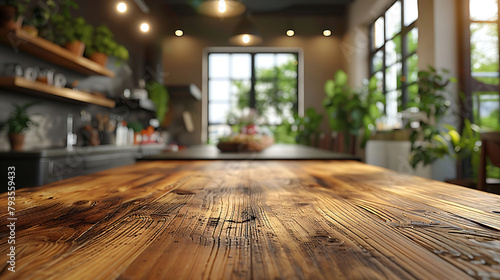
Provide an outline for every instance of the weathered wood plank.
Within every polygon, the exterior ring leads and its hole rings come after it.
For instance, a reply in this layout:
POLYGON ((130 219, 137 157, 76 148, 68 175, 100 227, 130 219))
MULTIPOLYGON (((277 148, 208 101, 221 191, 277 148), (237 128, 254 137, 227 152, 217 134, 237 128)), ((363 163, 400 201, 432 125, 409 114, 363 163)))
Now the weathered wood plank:
MULTIPOLYGON (((4 224, 0 231, 0 266, 2 279, 422 279, 500 278, 500 196, 490 194, 420 178, 402 175, 353 161, 167 161, 163 162, 144 162, 91 175, 74 178, 37 188, 18 190, 16 194, 17 213, 16 230, 16 273, 7 271, 8 233, 5 226, 7 213, 1 211, 0 218, 4 224)), ((7 205, 6 193, 0 196, 0 205, 7 205)))

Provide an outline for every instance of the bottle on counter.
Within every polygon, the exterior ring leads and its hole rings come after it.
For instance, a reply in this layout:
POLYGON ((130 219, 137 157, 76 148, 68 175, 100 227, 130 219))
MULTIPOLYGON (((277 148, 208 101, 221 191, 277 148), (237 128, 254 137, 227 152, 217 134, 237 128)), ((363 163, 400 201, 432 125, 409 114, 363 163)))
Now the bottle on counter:
POLYGON ((132 128, 128 128, 127 139, 127 144, 131 146, 134 145, 134 137, 135 139, 134 130, 132 128))
POLYGON ((116 145, 119 146, 126 146, 128 141, 128 130, 126 121, 122 121, 117 125, 116 132, 116 145))

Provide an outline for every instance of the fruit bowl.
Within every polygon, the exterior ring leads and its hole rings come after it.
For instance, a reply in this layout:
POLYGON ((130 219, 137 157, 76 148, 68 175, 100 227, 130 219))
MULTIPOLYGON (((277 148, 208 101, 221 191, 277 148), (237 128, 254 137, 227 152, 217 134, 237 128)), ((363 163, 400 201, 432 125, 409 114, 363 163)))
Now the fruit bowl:
POLYGON ((220 139, 218 145, 217 143, 217 148, 223 152, 260 152, 264 150, 268 147, 275 143, 273 137, 266 135, 255 135, 241 134, 237 134, 231 136, 220 139))

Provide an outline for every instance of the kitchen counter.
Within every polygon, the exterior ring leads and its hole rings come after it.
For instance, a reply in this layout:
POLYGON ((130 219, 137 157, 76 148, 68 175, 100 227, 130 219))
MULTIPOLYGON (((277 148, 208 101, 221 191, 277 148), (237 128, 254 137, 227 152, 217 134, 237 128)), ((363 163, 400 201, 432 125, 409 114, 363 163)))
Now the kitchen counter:
POLYGON ((192 146, 184 150, 176 152, 171 152, 161 153, 149 156, 143 157, 142 160, 295 160, 299 159, 320 160, 360 160, 359 157, 347 154, 342 154, 301 145, 281 144, 275 144, 260 152, 220 152, 217 147, 213 145, 204 145, 192 146))
MULTIPOLYGON (((165 144, 150 144, 152 145, 130 146, 117 146, 111 145, 80 147, 75 147, 71 150, 62 148, 31 150, 18 152, 0 152, 0 170, 5 170, 10 166, 16 166, 19 170, 16 186, 19 188, 31 186, 37 186, 80 175, 90 174, 111 168, 135 163, 138 158, 159 153, 165 148, 165 144)), ((5 187, 1 192, 8 191, 5 187)))
MULTIPOLYGON (((2 211, 1 218, 6 223, 8 218, 15 219, 15 245, 7 244, 8 237, 12 234, 6 226, 0 228, 1 279, 405 279, 487 279, 500 278, 500 196, 417 177, 408 176, 358 162, 345 160, 227 161, 222 160, 186 161, 164 161, 146 161, 85 176, 76 177, 39 187, 17 190, 13 214, 2 211), (15 274, 9 271, 8 255, 11 246, 15 246, 15 274)), ((0 204, 7 210, 8 199, 6 193, 0 195, 0 204)))
POLYGON ((99 154, 120 153, 127 152, 156 151, 165 148, 165 144, 151 144, 149 145, 119 146, 111 145, 89 146, 76 146, 69 150, 65 148, 54 148, 36 149, 16 152, 12 151, 8 151, 0 152, 0 158, 35 158, 56 157, 60 157, 76 155, 90 155, 99 154))

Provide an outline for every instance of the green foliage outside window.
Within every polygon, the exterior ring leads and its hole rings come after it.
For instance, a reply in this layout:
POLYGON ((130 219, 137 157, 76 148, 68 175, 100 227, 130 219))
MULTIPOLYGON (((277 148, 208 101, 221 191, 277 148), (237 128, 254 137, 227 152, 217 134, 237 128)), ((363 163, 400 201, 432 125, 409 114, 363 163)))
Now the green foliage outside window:
MULTIPOLYGON (((255 108, 257 115, 261 117, 262 122, 267 122, 266 117, 271 109, 275 111, 274 112, 281 123, 274 125, 269 125, 269 129, 273 132, 276 143, 295 143, 297 135, 293 130, 294 121, 298 117, 296 113, 292 120, 294 108, 296 108, 297 98, 297 63, 295 59, 288 62, 275 67, 263 69, 256 68, 256 80, 255 91, 256 93, 255 108)), ((250 101, 250 83, 243 81, 233 81, 233 85, 236 89, 236 105, 232 112, 228 115, 228 123, 232 124, 234 130, 238 129, 237 125, 235 121, 235 116, 238 115, 236 111, 240 112, 249 107, 250 101)))
MULTIPOLYGON (((492 75, 484 75, 489 73, 498 74, 499 70, 499 64, 498 49, 495 56, 483 49, 479 46, 486 42, 497 46, 498 38, 498 24, 476 23, 472 23, 470 28, 471 32, 471 71, 476 76, 472 78, 479 82, 490 85, 499 85, 499 78, 492 75)), ((488 130, 500 130, 500 113, 499 109, 494 109, 487 116, 481 107, 485 105, 484 103, 497 104, 499 92, 495 92, 475 91, 473 98, 473 113, 475 122, 483 129, 488 130), (488 96, 493 96, 496 98, 488 98, 488 96)))

